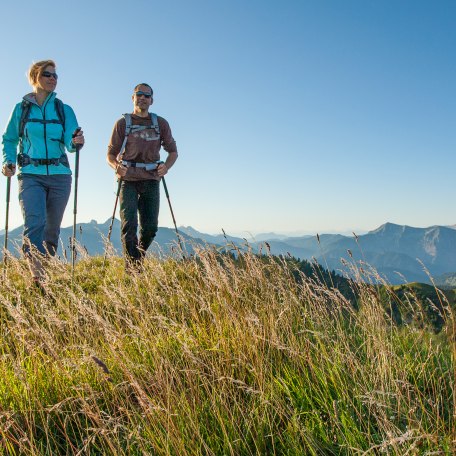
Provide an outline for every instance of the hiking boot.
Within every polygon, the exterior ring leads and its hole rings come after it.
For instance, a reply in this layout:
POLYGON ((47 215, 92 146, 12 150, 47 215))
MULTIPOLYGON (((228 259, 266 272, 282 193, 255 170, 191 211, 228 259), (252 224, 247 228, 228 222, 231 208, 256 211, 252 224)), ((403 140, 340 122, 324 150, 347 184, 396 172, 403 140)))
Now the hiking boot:
POLYGON ((43 278, 38 276, 34 276, 32 279, 33 286, 42 294, 47 296, 48 292, 46 288, 45 283, 43 278))
POLYGON ((142 257, 141 259, 135 260, 132 259, 126 260, 125 265, 125 270, 127 274, 139 274, 144 271, 143 270, 143 264, 142 257))

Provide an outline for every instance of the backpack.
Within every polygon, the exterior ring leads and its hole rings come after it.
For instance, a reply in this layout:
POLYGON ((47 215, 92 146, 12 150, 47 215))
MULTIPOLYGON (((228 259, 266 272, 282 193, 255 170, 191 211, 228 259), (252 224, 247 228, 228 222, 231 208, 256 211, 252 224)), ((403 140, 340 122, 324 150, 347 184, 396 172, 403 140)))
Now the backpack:
POLYGON ((58 120, 54 119, 50 120, 40 119, 33 119, 29 118, 32 104, 29 100, 23 100, 21 104, 21 116, 19 126, 19 137, 22 143, 22 138, 24 133, 26 122, 36 122, 44 124, 53 123, 61 124, 64 131, 65 129, 65 118, 63 102, 60 99, 56 98, 54 100, 55 110, 58 116, 58 120))
POLYGON ((65 118, 64 107, 63 103, 60 99, 56 98, 54 100, 54 104, 58 119, 50 119, 52 120, 30 118, 30 114, 32 103, 27 100, 23 100, 21 104, 21 116, 19 124, 19 130, 20 150, 17 158, 19 166, 25 166, 31 163, 35 165, 42 164, 53 164, 57 165, 61 163, 65 166, 69 167, 68 160, 66 154, 62 154, 61 158, 55 159, 32 159, 23 152, 23 139, 26 123, 31 122, 35 122, 43 124, 58 124, 62 125, 62 131, 61 142, 64 143, 65 118))
POLYGON ((122 115, 125 119, 126 123, 125 133, 125 137, 120 150, 119 157, 122 158, 124 153, 129 134, 133 132, 133 133, 138 131, 150 129, 154 129, 156 134, 156 139, 160 139, 160 131, 157 114, 151 113, 152 124, 149 126, 132 125, 131 114, 127 113, 122 115))
POLYGON ((158 122, 158 117, 155 113, 151 113, 151 116, 152 124, 149 126, 132 125, 131 116, 131 114, 126 113, 128 114, 123 114, 124 119, 125 117, 126 122, 126 126, 125 135, 127 136, 132 132, 134 132, 149 129, 154 129, 158 137, 160 136, 160 130, 158 122))

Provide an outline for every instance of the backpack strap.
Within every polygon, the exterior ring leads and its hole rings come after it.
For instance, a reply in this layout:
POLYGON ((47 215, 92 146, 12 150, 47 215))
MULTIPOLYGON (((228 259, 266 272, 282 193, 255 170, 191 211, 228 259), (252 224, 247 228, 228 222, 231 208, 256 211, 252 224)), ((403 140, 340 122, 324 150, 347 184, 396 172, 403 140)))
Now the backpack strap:
POLYGON ((160 136, 160 130, 158 121, 158 117, 157 114, 153 113, 151 113, 152 124, 152 128, 154 128, 158 136, 160 136))
POLYGON ((69 168, 70 166, 68 161, 68 157, 65 154, 58 158, 47 159, 43 158, 32 158, 26 154, 18 154, 18 158, 17 160, 18 164, 21 168, 30 165, 32 165, 36 167, 40 165, 47 165, 45 166, 53 165, 57 165, 61 164, 69 168))
POLYGON ((58 120, 54 119, 49 120, 39 119, 29 119, 32 103, 27 100, 23 100, 21 104, 21 116, 19 126, 19 138, 22 138, 24 134, 25 126, 27 122, 35 122, 44 124, 53 123, 61 124, 64 131, 65 129, 65 118, 64 107, 63 103, 60 99, 56 98, 54 100, 55 110, 58 116, 58 120))
POLYGON ((54 102, 55 108, 56 113, 63 128, 64 131, 65 129, 65 118, 64 105, 62 101, 60 99, 56 98, 55 98, 54 102))
POLYGON ((119 153, 117 157, 118 161, 122 161, 123 156, 125 152, 125 148, 127 143, 128 137, 132 129, 132 127, 131 114, 127 113, 126 112, 123 116, 126 122, 125 133, 124 139, 119 153))
POLYGON ((31 102, 26 100, 23 100, 21 104, 21 116, 19 126, 19 138, 22 139, 24 132, 25 128, 25 124, 27 123, 31 108, 31 102))
MULTIPOLYGON (((63 102, 59 99, 55 97, 54 102, 55 110, 59 119, 59 122, 62 126, 62 133, 60 141, 63 145, 64 143, 65 127, 65 115, 63 102)), ((65 152, 62 154, 66 156, 65 152)))
POLYGON ((125 118, 126 124, 125 134, 126 138, 130 133, 132 128, 132 124, 131 115, 132 114, 127 113, 123 114, 123 116, 125 118))

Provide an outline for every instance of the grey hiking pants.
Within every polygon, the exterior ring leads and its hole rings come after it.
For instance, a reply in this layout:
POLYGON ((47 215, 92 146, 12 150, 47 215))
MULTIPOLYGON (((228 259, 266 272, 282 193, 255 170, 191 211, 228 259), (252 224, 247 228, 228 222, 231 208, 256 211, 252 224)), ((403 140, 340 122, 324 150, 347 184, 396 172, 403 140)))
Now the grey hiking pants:
POLYGON ((40 253, 54 256, 57 250, 61 224, 64 213, 70 195, 72 176, 67 174, 63 175, 44 175, 20 174, 18 177, 19 200, 24 220, 24 228, 23 235, 24 239, 23 250, 26 255, 30 250, 30 245, 35 246, 40 253))

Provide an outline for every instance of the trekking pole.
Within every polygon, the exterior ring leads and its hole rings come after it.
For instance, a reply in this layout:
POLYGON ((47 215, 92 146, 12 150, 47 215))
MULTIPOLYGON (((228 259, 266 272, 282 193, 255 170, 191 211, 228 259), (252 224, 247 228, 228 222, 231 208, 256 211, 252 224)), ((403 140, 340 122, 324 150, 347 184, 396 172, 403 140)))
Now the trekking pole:
POLYGON ((176 222, 175 218, 170 199, 169 194, 167 187, 166 182, 164 177, 161 177, 162 180, 166 196, 167 199, 174 224, 176 233, 177 235, 178 242, 182 252, 184 252, 183 246, 181 240, 180 235, 178 231, 176 222))
POLYGON ((108 232, 107 239, 108 243, 110 240, 110 238, 112 233, 113 225, 115 218, 116 211, 120 193, 121 187, 121 180, 119 177, 118 182, 118 187, 117 189, 115 202, 112 216, 111 221, 108 232))
MULTIPOLYGON (((4 249, 4 262, 6 265, 7 259, 8 239, 9 217, 10 194, 11 182, 11 176, 7 176, 6 198, 6 205, 5 224, 5 228, 4 249)), ((12 169, 12 163, 8 163, 7 166, 11 171, 12 169)))
MULTIPOLYGON (((74 274, 76 254, 76 230, 77 208, 78 182, 79 170, 79 152, 82 145, 76 145, 75 166, 75 181, 74 194, 73 225, 72 250, 72 278, 74 278, 74 274)), ((73 134, 74 139, 82 128, 78 127, 73 134)))
MULTIPOLYGON (((107 239, 104 256, 103 261, 102 268, 103 272, 105 268, 105 264, 107 257, 107 246, 110 241, 114 221, 120 193, 121 189, 121 184, 122 180, 120 176, 118 180, 118 185, 114 207, 110 225, 109 227, 107 239)), ((128 139, 129 133, 126 128, 126 132, 119 154, 117 160, 120 163, 122 163, 122 159, 125 152, 126 144, 128 139)))
MULTIPOLYGON (((118 181, 118 185, 117 189, 115 202, 112 216, 108 232, 107 239, 107 243, 109 243, 112 232, 114 220, 115 220, 115 216, 119 198, 121 187, 121 178, 119 178, 118 181)), ((102 270, 104 270, 105 264, 107 257, 107 248, 105 248, 105 251, 103 261, 102 270)))

